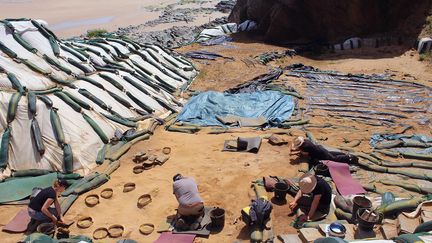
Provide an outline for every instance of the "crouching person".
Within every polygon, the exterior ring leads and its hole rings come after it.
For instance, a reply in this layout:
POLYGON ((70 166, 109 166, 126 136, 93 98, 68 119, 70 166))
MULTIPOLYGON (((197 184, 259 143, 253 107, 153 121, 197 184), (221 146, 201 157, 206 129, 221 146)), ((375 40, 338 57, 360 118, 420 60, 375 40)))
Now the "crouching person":
POLYGON ((198 187, 196 182, 193 178, 189 177, 184 177, 180 174, 178 174, 173 177, 173 190, 177 200, 179 204, 177 212, 175 227, 179 230, 194 230, 199 229, 202 219, 204 215, 204 204, 199 194, 198 187))
POLYGON ((300 189, 295 197, 293 202, 291 202, 289 206, 294 213, 299 208, 304 214, 300 216, 300 221, 316 221, 324 219, 329 213, 332 195, 332 190, 329 184, 321 178, 311 174, 307 173, 300 178, 299 185, 300 189))
POLYGON ((37 193, 35 197, 31 199, 28 208, 28 213, 31 218, 31 222, 29 224, 28 231, 34 231, 35 227, 36 226, 41 223, 50 222, 50 221, 56 224, 64 222, 59 201, 58 202, 58 198, 68 185, 67 181, 63 180, 56 180, 53 185, 44 189, 37 193), (50 207, 53 203, 55 207, 50 207))

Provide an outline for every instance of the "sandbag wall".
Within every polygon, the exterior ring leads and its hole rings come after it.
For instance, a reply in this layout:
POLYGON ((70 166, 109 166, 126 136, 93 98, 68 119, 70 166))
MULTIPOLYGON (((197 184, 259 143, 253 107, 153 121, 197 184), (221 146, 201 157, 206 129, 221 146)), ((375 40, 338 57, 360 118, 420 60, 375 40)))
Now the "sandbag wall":
POLYGON ((122 133, 131 128, 135 128, 138 121, 151 117, 163 118, 180 109, 181 104, 175 99, 174 94, 177 90, 186 87, 197 74, 193 65, 184 58, 171 51, 157 45, 140 45, 127 39, 116 37, 109 38, 60 40, 49 30, 44 22, 27 19, 9 19, 0 21, 0 179, 7 177, 14 171, 33 169, 40 169, 64 172, 81 172, 85 174, 95 166, 98 151, 108 144, 116 131, 122 133))

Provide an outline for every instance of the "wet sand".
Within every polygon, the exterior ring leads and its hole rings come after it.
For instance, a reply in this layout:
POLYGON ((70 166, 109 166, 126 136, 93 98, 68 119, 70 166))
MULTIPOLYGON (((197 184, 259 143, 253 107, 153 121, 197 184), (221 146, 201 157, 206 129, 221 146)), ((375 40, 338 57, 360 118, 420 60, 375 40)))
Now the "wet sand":
MULTIPOLYGON (((48 0, 0 0, 0 12, 1 18, 25 18, 42 19, 48 22, 50 29, 54 31, 58 36, 64 38, 78 36, 85 33, 89 30, 96 29, 105 29, 109 31, 113 31, 121 27, 126 27, 130 25, 139 25, 159 17, 160 10, 171 4, 176 4, 175 7, 184 8, 213 7, 219 1, 212 1, 201 3, 202 1, 151 0, 130 0, 126 1, 114 0, 93 0, 89 1, 79 0, 70 1, 48 0)), ((197 26, 219 17, 220 13, 213 16, 201 16, 193 21, 197 26)), ((166 28, 166 25, 159 28, 155 27, 151 30, 160 30, 166 28)))

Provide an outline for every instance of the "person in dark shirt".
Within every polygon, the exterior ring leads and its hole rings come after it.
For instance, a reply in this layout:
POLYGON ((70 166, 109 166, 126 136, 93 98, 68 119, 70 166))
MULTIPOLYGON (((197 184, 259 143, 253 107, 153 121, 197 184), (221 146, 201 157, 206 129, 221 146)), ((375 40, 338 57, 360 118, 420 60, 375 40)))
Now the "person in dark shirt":
POLYGON ((294 199, 288 206, 293 210, 299 209, 305 214, 302 218, 303 221, 315 221, 320 220, 326 217, 328 213, 329 213, 332 195, 332 190, 329 184, 321 178, 311 174, 307 173, 300 178, 299 185, 300 189, 294 199))
POLYGON ((47 222, 51 221, 55 224, 64 222, 62 214, 60 205, 58 200, 58 196, 64 191, 68 184, 65 180, 56 180, 52 186, 41 190, 35 197, 31 199, 28 208, 28 213, 32 220, 39 222, 47 222), (55 208, 49 207, 54 204, 55 208))
POLYGON ((327 160, 351 164, 355 164, 359 161, 357 157, 350 154, 334 151, 329 151, 321 145, 317 145, 309 140, 302 137, 297 137, 292 144, 291 151, 290 155, 295 155, 306 156, 310 158, 309 164, 310 168, 318 164, 320 160, 327 160))

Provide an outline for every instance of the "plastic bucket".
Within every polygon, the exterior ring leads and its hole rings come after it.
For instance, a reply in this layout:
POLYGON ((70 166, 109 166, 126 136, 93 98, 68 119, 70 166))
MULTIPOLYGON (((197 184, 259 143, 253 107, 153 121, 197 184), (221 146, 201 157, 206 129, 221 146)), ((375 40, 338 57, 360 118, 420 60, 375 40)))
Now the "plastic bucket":
POLYGON ((278 182, 275 184, 274 191, 274 197, 279 200, 285 200, 287 192, 288 192, 289 187, 286 183, 282 182, 278 182))
POLYGON ((355 222, 357 221, 357 219, 359 209, 369 209, 372 207, 372 203, 370 200, 363 196, 357 196, 353 198, 353 204, 352 221, 355 222))
POLYGON ((221 208, 215 208, 210 212, 210 216, 212 225, 212 228, 217 229, 221 229, 224 227, 225 217, 225 210, 221 208))

